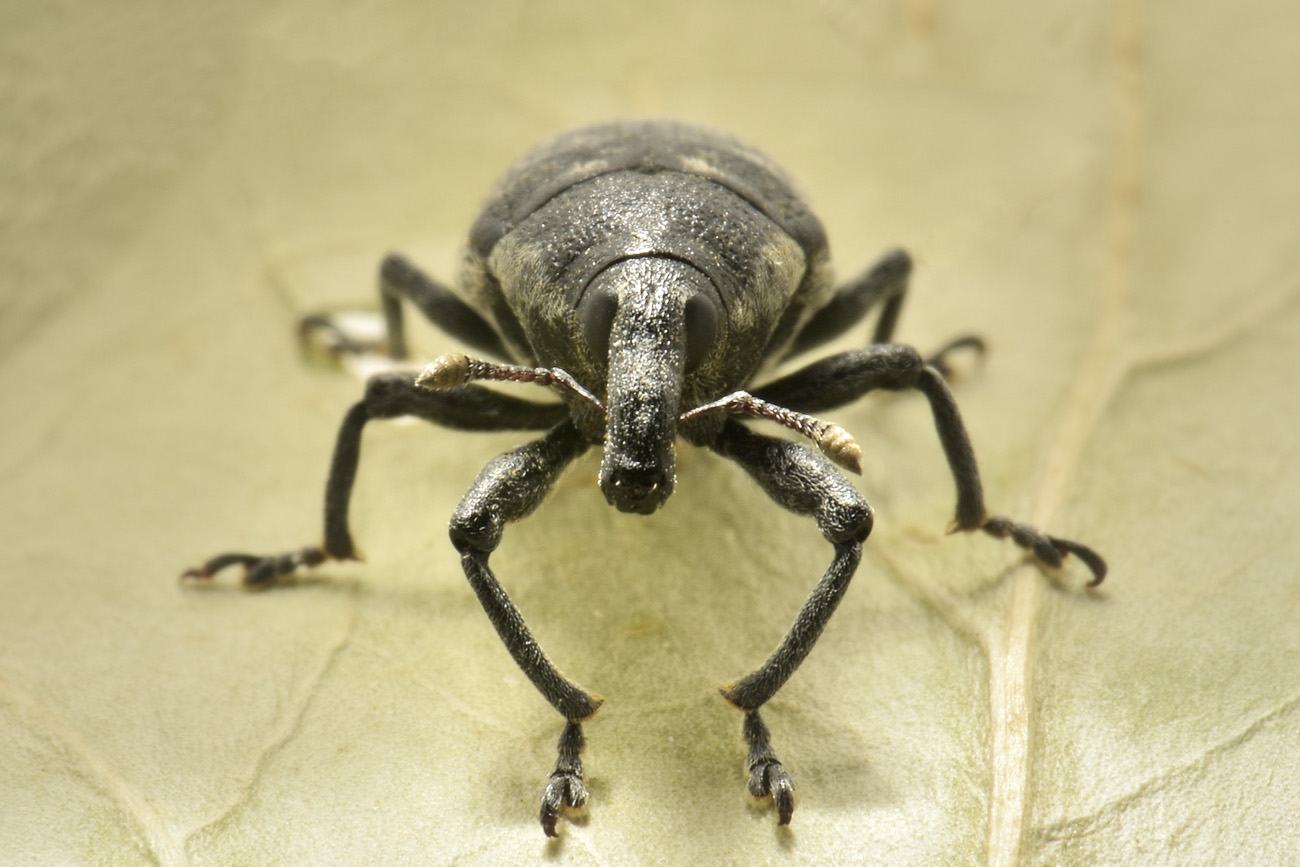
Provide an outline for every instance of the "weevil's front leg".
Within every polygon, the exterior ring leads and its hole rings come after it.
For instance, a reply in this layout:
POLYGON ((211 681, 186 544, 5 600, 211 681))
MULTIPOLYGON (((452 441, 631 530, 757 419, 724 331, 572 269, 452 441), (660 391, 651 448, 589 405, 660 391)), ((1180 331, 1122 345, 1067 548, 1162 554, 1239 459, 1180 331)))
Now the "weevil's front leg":
POLYGON ((860 351, 841 353, 813 363, 754 391, 755 396, 801 412, 816 412, 841 406, 875 389, 897 390, 916 389, 923 393, 930 403, 936 429, 957 487, 957 504, 951 531, 983 531, 997 538, 1008 538, 1033 553, 1042 564, 1055 568, 1061 566, 1064 557, 1072 553, 1094 573, 1089 586, 1099 585, 1106 575, 1107 565, 1098 554, 1082 544, 1042 533, 1033 527, 1002 516, 988 516, 984 505, 982 486, 974 453, 954 398, 941 372, 923 360, 914 348, 899 344, 882 344, 860 351))
POLYGON ((564 467, 588 448, 589 444, 571 422, 563 422, 541 438, 498 456, 484 469, 457 508, 451 520, 450 537, 461 555, 463 570, 496 631, 520 669, 567 722, 559 743, 557 763, 542 797, 540 820, 546 835, 555 836, 556 820, 563 806, 580 807, 587 799, 579 753, 584 745, 580 722, 596 712, 603 700, 567 679, 548 659, 527 628, 524 619, 488 566, 488 557, 499 545, 505 524, 523 518, 537 508, 564 467))
POLYGON ((325 493, 324 543, 277 555, 223 553, 184 573, 182 578, 206 580, 226 567, 243 566, 245 586, 262 585, 305 568, 316 566, 330 559, 356 559, 356 551, 349 527, 348 511, 360 455, 361 436, 366 425, 372 420, 411 415, 443 426, 465 430, 547 429, 568 415, 563 405, 537 403, 473 386, 434 392, 415 386, 415 373, 386 373, 373 376, 367 382, 364 398, 348 411, 338 431, 325 493))
POLYGON ((748 748, 749 790, 757 797, 772 797, 777 807, 779 824, 788 824, 794 808, 792 781, 771 747, 769 732, 758 711, 784 684, 807 657, 845 593, 861 558, 861 545, 871 531, 873 520, 871 507, 828 459, 798 443, 759 435, 729 419, 712 448, 740 464, 778 504, 796 513, 813 516, 821 532, 834 548, 833 561, 800 610, 792 626, 771 656, 753 673, 721 688, 725 699, 746 712, 743 732, 748 748))

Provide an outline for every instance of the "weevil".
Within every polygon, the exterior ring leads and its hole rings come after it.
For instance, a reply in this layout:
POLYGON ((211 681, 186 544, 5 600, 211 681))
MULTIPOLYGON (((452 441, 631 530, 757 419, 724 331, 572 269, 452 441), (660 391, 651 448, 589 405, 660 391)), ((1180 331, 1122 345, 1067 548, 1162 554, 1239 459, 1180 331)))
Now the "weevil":
MULTIPOLYGON (((794 784, 775 752, 760 710, 804 662, 851 582, 873 523, 873 509, 840 470, 860 471, 858 445, 844 429, 810 415, 846 405, 874 390, 917 390, 926 398, 957 490, 952 531, 979 531, 1011 540, 1049 568, 1074 554, 1101 583, 1107 564, 1089 547, 987 512, 973 449, 946 378, 951 351, 983 348, 973 336, 955 340, 930 357, 892 339, 913 266, 900 249, 836 289, 832 280, 826 232, 782 170, 750 146, 719 132, 680 123, 648 120, 608 123, 563 134, 519 159, 499 182, 471 228, 459 294, 395 254, 382 260, 379 283, 387 353, 405 360, 404 305, 411 304, 442 330, 490 359, 444 354, 421 371, 374 374, 339 428, 325 492, 324 543, 277 555, 223 553, 184 575, 202 581, 227 566, 243 566, 245 583, 257 586, 329 560, 356 559, 348 515, 363 429, 371 420, 410 416, 459 430, 535 430, 542 435, 493 459, 475 480, 450 519, 450 536, 470 585, 513 659, 564 720, 554 768, 543 788, 539 820, 550 837, 564 808, 584 805, 583 726, 604 700, 563 675, 546 655, 488 565, 507 524, 533 513, 565 467, 593 446, 603 448, 598 484, 606 500, 623 513, 651 514, 675 489, 674 450, 678 438, 738 463, 779 506, 813 518, 834 554, 776 650, 755 671, 720 688, 724 698, 742 712, 750 793, 774 803, 780 825, 791 822, 794 784), (772 380, 774 366, 845 333, 876 307, 880 310, 870 345, 824 357, 772 380), (558 391, 559 402, 532 401, 476 385, 476 381, 527 381, 558 391), (775 421, 812 442, 757 433, 741 418, 775 421)), ((306 319, 304 328, 334 333, 340 353, 362 349, 328 318, 306 319)))

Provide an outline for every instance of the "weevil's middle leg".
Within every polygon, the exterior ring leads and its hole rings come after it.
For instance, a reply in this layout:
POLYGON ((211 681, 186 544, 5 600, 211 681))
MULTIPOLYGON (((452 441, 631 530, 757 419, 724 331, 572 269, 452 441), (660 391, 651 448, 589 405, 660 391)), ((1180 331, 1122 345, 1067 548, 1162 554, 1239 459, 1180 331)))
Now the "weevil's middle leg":
POLYGON ((793 811, 793 783, 772 749, 768 730, 757 711, 787 682, 811 651, 842 598, 860 562, 862 543, 871 531, 873 520, 871 507, 828 459, 798 443, 757 434, 735 421, 728 421, 712 448, 741 465, 779 505, 800 514, 811 515, 835 551, 833 561, 802 606, 792 626, 769 658, 753 673, 721 688, 724 698, 746 712, 743 731, 748 748, 749 789, 756 797, 772 797, 777 807, 779 824, 788 824, 793 811))
POLYGON ((464 430, 547 429, 568 415, 563 405, 538 403, 473 386, 434 392, 416 386, 413 373, 384 373, 369 378, 364 397, 347 412, 338 432, 325 491, 324 543, 281 554, 223 553, 184 573, 182 578, 206 580, 229 566, 243 566, 246 586, 261 586, 302 569, 314 567, 330 559, 356 559, 356 549, 351 535, 348 513, 360 457, 361 439, 365 426, 372 420, 411 415, 439 425, 464 430))
POLYGON ((880 344, 867 349, 837 354, 811 364, 754 391, 755 396, 803 412, 819 412, 847 404, 873 390, 918 390, 928 398, 938 436, 957 487, 957 505, 951 531, 983 531, 997 538, 1008 538, 1032 553, 1044 566, 1059 567, 1065 555, 1074 554, 1094 573, 1089 586, 1099 585, 1106 575, 1106 561, 1085 545, 1042 533, 1030 525, 987 514, 976 459, 955 400, 941 372, 921 358, 914 348, 900 344, 880 344))

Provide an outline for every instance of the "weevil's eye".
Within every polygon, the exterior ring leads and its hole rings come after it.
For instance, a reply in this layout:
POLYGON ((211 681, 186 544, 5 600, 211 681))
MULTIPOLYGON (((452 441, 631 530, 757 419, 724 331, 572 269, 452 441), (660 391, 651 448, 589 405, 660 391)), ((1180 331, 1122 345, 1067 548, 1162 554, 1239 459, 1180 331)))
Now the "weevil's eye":
POLYGON ((585 339, 597 359, 604 360, 608 358, 611 333, 618 303, 616 295, 612 291, 594 288, 584 293, 578 307, 578 314, 585 339))
POLYGON ((717 337, 717 309, 712 299, 707 294, 697 293, 688 300, 685 306, 686 351, 685 370, 691 371, 698 367, 706 358, 712 349, 717 337))

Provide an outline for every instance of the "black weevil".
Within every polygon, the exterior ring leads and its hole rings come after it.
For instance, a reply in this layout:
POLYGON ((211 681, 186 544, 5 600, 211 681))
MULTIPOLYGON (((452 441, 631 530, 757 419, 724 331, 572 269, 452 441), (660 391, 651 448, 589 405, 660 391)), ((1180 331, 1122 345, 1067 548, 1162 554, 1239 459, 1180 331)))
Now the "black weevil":
MULTIPOLYGON (((261 584, 328 560, 356 557, 347 517, 363 427, 372 419, 411 416, 462 430, 545 430, 542 436, 495 458, 480 474, 450 519, 450 535, 474 592, 518 665, 565 720, 555 767, 542 795, 541 824, 552 837, 561 808, 585 803, 582 724, 603 701, 563 676, 547 658, 487 564, 507 524, 531 514, 567 465, 592 446, 604 446, 599 483, 605 498, 622 512, 653 513, 673 491, 676 437, 738 462, 780 506, 813 517, 834 551, 833 560, 776 650, 755 672, 721 688, 725 698, 743 711, 751 793, 774 799, 781 825, 791 821, 794 785, 773 751, 760 710, 806 658, 851 581, 873 522, 872 508, 835 465, 858 472, 859 450, 847 431, 807 415, 847 404, 874 389, 917 389, 927 398, 958 491, 954 529, 1010 538, 1052 568, 1074 553, 1101 583, 1106 563, 1090 548, 986 512, 975 457, 944 375, 949 350, 982 347, 977 338, 963 337, 926 360, 910 346, 890 342, 912 270, 908 254, 895 250, 855 280, 833 289, 825 231, 779 168, 748 146, 717 132, 668 121, 632 121, 600 125, 564 134, 521 158, 501 181, 471 229, 461 296, 392 254, 381 265, 380 290, 390 356, 404 360, 403 301, 412 303, 443 330, 501 363, 447 354, 419 373, 377 373, 341 425, 327 483, 324 544, 281 555, 220 554, 185 576, 204 580, 226 566, 242 565, 247 584, 261 584), (871 346, 826 357, 755 388, 750 384, 769 367, 844 333, 877 304, 881 309, 871 346), (555 388, 562 403, 532 402, 470 384, 474 380, 521 380, 555 388), (745 415, 775 421, 812 439, 819 449, 753 432, 735 418, 745 415)), ((312 317, 303 328, 333 332, 339 352, 359 349, 330 318, 312 317)))

